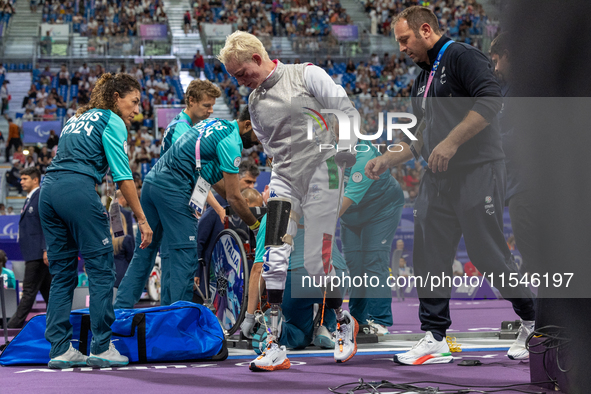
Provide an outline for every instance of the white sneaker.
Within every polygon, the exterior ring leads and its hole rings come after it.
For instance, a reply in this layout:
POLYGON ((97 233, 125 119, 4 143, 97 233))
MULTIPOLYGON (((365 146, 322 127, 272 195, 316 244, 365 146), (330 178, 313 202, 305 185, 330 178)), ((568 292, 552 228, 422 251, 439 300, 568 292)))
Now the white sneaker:
POLYGON ((128 357, 121 355, 112 342, 110 342, 109 349, 101 354, 95 355, 91 353, 87 360, 87 366, 100 367, 102 368, 107 367, 112 367, 123 366, 127 365, 129 361, 128 357))
POLYGON ((348 323, 344 323, 337 322, 337 329, 335 333, 335 337, 334 358, 337 363, 342 363, 347 361, 355 355, 357 351, 356 337, 359 330, 359 326, 355 318, 351 317, 350 312, 346 310, 342 312, 345 318, 344 320, 348 323))
POLYGON ((286 355, 286 350, 285 346, 280 346, 274 341, 270 341, 263 353, 250 363, 249 369, 252 371, 259 372, 281 370, 289 369, 291 365, 289 360, 286 355))
POLYGON ((69 348, 66 352, 61 355, 50 360, 47 366, 52 369, 63 369, 77 367, 86 366, 88 357, 84 355, 70 344, 69 348))
POLYGON ((324 325, 320 325, 315 331, 315 334, 313 342, 314 345, 323 349, 331 349, 335 347, 335 344, 332 338, 332 336, 328 329, 324 325))
POLYGON ((535 321, 525 321, 521 320, 521 325, 518 331, 518 336, 508 351, 507 354, 508 357, 513 360, 522 360, 529 359, 529 352, 526 346, 526 341, 528 337, 534 329, 535 325, 535 321))
POLYGON ((389 333, 388 329, 384 326, 374 322, 374 321, 369 319, 368 318, 367 323, 370 327, 372 331, 375 335, 380 336, 388 335, 389 333))
POLYGON ((400 364, 411 365, 435 364, 442 363, 449 363, 453 361, 450 349, 445 338, 440 341, 435 340, 435 339, 430 331, 428 331, 423 338, 408 351, 404 353, 394 355, 393 361, 400 364))

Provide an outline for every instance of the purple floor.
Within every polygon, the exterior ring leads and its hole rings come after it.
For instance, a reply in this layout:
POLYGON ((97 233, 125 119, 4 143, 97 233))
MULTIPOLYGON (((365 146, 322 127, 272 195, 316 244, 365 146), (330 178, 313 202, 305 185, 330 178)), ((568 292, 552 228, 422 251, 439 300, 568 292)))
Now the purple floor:
MULTIPOLYGON (((501 327, 501 322, 506 321, 519 319, 513 310, 510 303, 504 300, 478 300, 474 301, 450 300, 450 305, 452 324, 449 332, 482 332, 499 331, 501 327)), ((392 303, 392 308, 394 325, 389 328, 390 333, 394 334, 405 333, 421 333, 418 315, 419 302, 418 299, 405 299, 407 300, 399 302, 395 299, 392 303)))
MULTIPOLYGON (((488 385, 494 386, 529 383, 529 364, 508 360, 502 352, 464 352, 463 355, 480 356, 484 365, 476 367, 464 367, 457 365, 457 359, 453 364, 416 366, 401 366, 393 364, 391 354, 359 354, 345 364, 335 364, 331 357, 304 357, 290 356, 293 365, 290 370, 267 373, 254 373, 249 371, 247 366, 252 357, 241 359, 236 358, 216 363, 184 364, 156 364, 104 370, 86 368, 62 371, 54 371, 42 368, 28 367, 0 367, 0 380, 3 393, 27 393, 40 388, 43 393, 96 392, 123 392, 148 394, 201 392, 208 393, 251 393, 262 392, 285 393, 305 392, 316 393, 329 393, 328 387, 357 382, 361 378, 368 382, 386 380, 397 384, 414 382, 419 387, 433 386, 448 389, 454 387, 441 383, 419 383, 426 381, 431 381, 483 386, 488 385)), ((544 390, 531 386, 520 386, 520 388, 540 392, 544 390)), ((392 389, 382 389, 383 393, 397 391, 392 389)), ((513 392, 508 389, 500 392, 513 392)))
MULTIPOLYGON (((103 370, 86 368, 61 371, 48 370, 45 366, 0 367, 0 393, 29 393, 39 389, 41 393, 100 392, 123 392, 149 394, 197 392, 210 393, 251 393, 262 392, 285 393, 305 392, 316 393, 329 393, 328 387, 335 387, 342 384, 357 382, 361 377, 366 381, 388 380, 393 383, 404 383, 432 381, 473 385, 490 385, 525 384, 530 382, 529 363, 510 361, 500 349, 480 349, 454 354, 458 358, 452 365, 400 366, 392 362, 392 353, 364 347, 353 359, 344 364, 335 364, 330 354, 289 353, 292 366, 290 370, 262 374, 250 372, 247 366, 253 355, 236 355, 223 362, 153 364, 103 370), (463 367, 458 365, 459 358, 469 359, 479 358, 484 365, 476 367, 463 367)), ((482 332, 499 331, 502 320, 513 320, 518 319, 508 302, 498 300, 468 301, 452 300, 450 304, 453 323, 451 332, 482 332)), ((390 333, 419 333, 418 299, 408 299, 402 302, 394 301, 392 305, 394 324, 390 329, 390 333)), ((431 386, 450 389, 454 387, 433 383, 417 384, 422 387, 431 386)), ((520 386, 519 388, 536 392, 548 391, 532 386, 520 386)), ((384 393, 400 392, 397 389, 380 389, 384 393)), ((340 392, 345 392, 355 386, 348 386, 340 392)), ((507 389, 500 392, 515 392, 507 389)))

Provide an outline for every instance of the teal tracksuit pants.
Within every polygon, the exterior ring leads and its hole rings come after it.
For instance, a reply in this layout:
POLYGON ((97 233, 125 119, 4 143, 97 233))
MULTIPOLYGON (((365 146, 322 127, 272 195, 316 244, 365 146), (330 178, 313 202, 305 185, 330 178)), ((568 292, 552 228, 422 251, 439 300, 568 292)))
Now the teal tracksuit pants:
POLYGON ((161 282, 161 305, 169 305, 179 300, 192 301, 194 275, 198 268, 197 249, 197 219, 194 215, 194 211, 188 205, 189 197, 161 188, 150 183, 144 183, 141 198, 141 204, 149 224, 153 232, 152 243, 145 249, 140 249, 141 233, 137 233, 134 256, 118 289, 115 308, 133 308, 134 304, 139 300, 146 283, 153 268, 158 249, 162 243, 166 245, 167 257, 161 260, 162 277, 161 282))
POLYGON ((395 233, 402 214, 402 205, 396 209, 386 206, 383 212, 371 213, 367 222, 356 225, 347 224, 346 220, 341 219, 341 236, 344 256, 352 278, 367 276, 367 286, 359 286, 351 285, 349 307, 352 316, 361 324, 365 324, 368 319, 387 327, 393 325, 391 305, 392 299, 392 290, 387 283, 387 278, 389 277, 390 257, 391 248, 395 233), (370 277, 376 277, 377 281, 370 283, 370 277))
POLYGON ((78 252, 84 257, 89 281, 90 304, 89 304, 92 334, 91 353, 98 354, 108 350, 112 332, 110 327, 115 318, 112 302, 115 274, 112 244, 108 216, 95 190, 95 180, 91 177, 67 171, 48 172, 40 192, 39 211, 43 230, 47 245, 50 272, 53 277, 47 309, 47 327, 45 337, 51 344, 50 358, 54 358, 66 352, 69 348, 72 335, 72 326, 69 320, 74 290, 78 283, 78 252))

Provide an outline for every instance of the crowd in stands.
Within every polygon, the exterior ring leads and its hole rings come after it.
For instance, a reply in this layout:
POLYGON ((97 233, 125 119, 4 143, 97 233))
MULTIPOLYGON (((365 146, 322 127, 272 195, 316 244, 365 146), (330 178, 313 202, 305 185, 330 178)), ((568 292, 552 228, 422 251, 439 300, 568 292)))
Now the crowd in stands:
POLYGON ((200 28, 201 23, 225 23, 236 24, 239 30, 247 31, 261 38, 282 35, 293 37, 298 36, 325 36, 330 34, 330 24, 352 24, 351 19, 338 0, 283 1, 275 0, 248 2, 243 2, 235 0, 209 2, 205 0, 198 0, 193 3, 193 11, 190 19, 185 18, 184 23, 189 22, 193 28, 200 28))
POLYGON ((89 37, 101 37, 107 40, 113 37, 130 37, 139 35, 139 24, 167 24, 168 20, 162 0, 107 0, 87 1, 83 2, 70 0, 47 0, 43 3, 42 12, 42 19, 43 23, 57 24, 72 23, 73 31, 89 37))
POLYGON ((442 32, 457 41, 465 42, 479 47, 478 36, 482 35, 488 20, 485 14, 483 7, 474 0, 441 0, 426 4, 422 1, 418 0, 363 0, 365 11, 369 14, 371 29, 371 34, 380 34, 388 36, 392 36, 391 23, 393 18, 404 9, 413 5, 426 5, 432 9, 440 21, 442 32))
MULTIPOLYGON (((45 66, 43 71, 37 70, 33 71, 33 83, 30 88, 22 103, 25 113, 23 117, 25 121, 42 120, 54 120, 62 117, 67 119, 75 114, 79 106, 86 104, 89 100, 93 88, 96 82, 105 71, 104 67, 100 63, 90 67, 85 63, 78 68, 69 71, 64 63, 57 73, 50 70, 50 66, 45 66)), ((179 73, 178 67, 175 63, 171 68, 167 61, 162 64, 141 64, 133 67, 129 71, 124 64, 112 71, 127 73, 135 77, 142 86, 142 101, 139 114, 132 124, 132 129, 136 131, 143 125, 151 127, 153 121, 154 105, 179 104, 180 100, 175 91, 173 84, 178 79, 179 73)))

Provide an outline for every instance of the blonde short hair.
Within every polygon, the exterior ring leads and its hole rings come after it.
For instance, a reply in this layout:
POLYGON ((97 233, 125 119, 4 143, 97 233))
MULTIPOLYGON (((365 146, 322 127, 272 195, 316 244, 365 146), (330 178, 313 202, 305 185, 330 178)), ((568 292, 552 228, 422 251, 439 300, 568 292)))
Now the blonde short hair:
POLYGON ((260 55, 263 60, 270 60, 267 52, 261 41, 255 36, 249 33, 242 31, 236 31, 226 38, 225 46, 220 51, 220 53, 217 58, 221 63, 226 64, 233 59, 239 63, 244 63, 252 61, 252 55, 256 53, 260 55))

